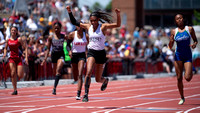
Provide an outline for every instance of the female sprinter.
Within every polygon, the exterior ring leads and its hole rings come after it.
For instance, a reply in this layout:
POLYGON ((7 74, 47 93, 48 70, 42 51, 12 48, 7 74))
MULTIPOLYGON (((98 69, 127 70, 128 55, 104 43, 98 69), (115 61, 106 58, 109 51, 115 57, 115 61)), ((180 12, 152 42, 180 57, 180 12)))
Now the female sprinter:
POLYGON ((173 29, 171 33, 169 45, 169 48, 172 49, 175 40, 177 44, 177 45, 175 53, 175 61, 174 63, 177 76, 177 84, 181 98, 181 99, 178 104, 181 105, 185 102, 183 87, 183 81, 182 83, 183 75, 182 77, 183 69, 184 68, 185 68, 185 72, 184 76, 186 80, 187 81, 189 82, 192 78, 193 75, 192 70, 192 54, 191 47, 192 49, 196 48, 196 46, 198 42, 193 27, 189 26, 186 26, 184 22, 183 15, 179 14, 178 13, 175 17, 175 22, 177 26, 177 28, 173 29), (190 41, 191 37, 193 39, 193 43, 194 44, 190 45, 190 41))
POLYGON ((18 28, 16 26, 12 26, 11 29, 11 34, 10 38, 6 40, 6 44, 5 46, 3 58, 5 58, 7 53, 7 49, 9 46, 10 50, 9 65, 11 72, 11 78, 14 91, 12 94, 12 95, 16 95, 18 94, 17 89, 17 75, 20 78, 22 78, 24 74, 22 62, 22 58, 19 54, 19 47, 22 45, 25 49, 25 61, 27 65, 28 63, 27 48, 26 44, 27 43, 22 41, 21 37, 18 37, 18 28))
POLYGON ((52 45, 51 57, 53 65, 53 75, 57 75, 55 77, 54 87, 52 93, 54 95, 56 95, 56 88, 58 84, 59 80, 61 77, 61 70, 63 66, 65 61, 64 62, 64 57, 63 44, 65 39, 65 35, 63 34, 61 34, 61 27, 62 27, 61 23, 57 21, 53 25, 54 34, 53 35, 48 37, 47 47, 47 51, 45 55, 45 57, 42 63, 40 64, 43 65, 47 58, 49 54, 50 48, 52 45))
MULTIPOLYGON (((72 41, 72 61, 71 59, 72 64, 72 68, 74 79, 75 81, 79 80, 78 81, 77 93, 76 100, 80 100, 81 99, 80 97, 82 86, 83 81, 82 79, 82 75, 84 68, 84 64, 86 60, 86 49, 89 39, 88 33, 87 35, 84 30, 83 29, 83 28, 77 26, 77 28, 76 26, 77 31, 71 32, 68 37, 68 40, 71 44, 72 41)), ((68 45, 70 45, 69 43, 68 45)))
POLYGON ((119 9, 115 9, 115 11, 117 15, 117 23, 112 23, 111 19, 109 18, 112 17, 108 14, 104 12, 98 11, 91 13, 90 18, 90 23, 88 24, 78 22, 74 17, 71 11, 70 6, 65 7, 68 11, 70 19, 73 25, 79 26, 87 30, 88 30, 89 38, 88 50, 87 57, 87 69, 85 79, 85 93, 84 97, 82 101, 84 102, 88 102, 88 96, 91 79, 92 70, 94 66, 96 67, 95 72, 95 78, 97 82, 103 83, 101 87, 101 91, 104 91, 106 88, 109 80, 102 77, 103 69, 103 65, 106 61, 106 53, 104 48, 105 38, 105 33, 107 29, 111 29, 113 28, 120 27, 121 24, 120 11, 119 9), (103 24, 99 24, 99 21, 101 21, 103 24), (103 23, 103 22, 107 22, 109 23, 103 23))

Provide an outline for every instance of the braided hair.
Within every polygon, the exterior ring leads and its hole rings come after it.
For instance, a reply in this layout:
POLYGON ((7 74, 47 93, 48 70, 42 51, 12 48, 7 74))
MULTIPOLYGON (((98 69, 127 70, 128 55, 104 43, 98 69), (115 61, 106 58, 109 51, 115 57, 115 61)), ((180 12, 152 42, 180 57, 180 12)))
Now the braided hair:
POLYGON ((53 23, 53 26, 58 25, 61 29, 62 25, 59 21, 57 21, 53 23))
POLYGON ((113 22, 112 19, 112 15, 109 14, 100 10, 98 10, 93 12, 90 14, 90 18, 92 16, 98 17, 96 18, 100 18, 99 19, 102 23, 109 22, 107 23, 112 23, 113 22))

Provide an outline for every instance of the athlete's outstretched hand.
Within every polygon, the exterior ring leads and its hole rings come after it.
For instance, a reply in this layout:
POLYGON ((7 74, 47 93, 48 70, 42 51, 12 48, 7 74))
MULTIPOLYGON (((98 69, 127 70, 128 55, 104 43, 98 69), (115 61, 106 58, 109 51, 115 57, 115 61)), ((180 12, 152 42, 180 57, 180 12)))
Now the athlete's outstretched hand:
POLYGON ((117 14, 121 13, 120 12, 120 9, 115 8, 116 15, 117 14))
POLYGON ((70 12, 71 14, 71 9, 69 5, 66 7, 66 8, 69 14, 70 12))

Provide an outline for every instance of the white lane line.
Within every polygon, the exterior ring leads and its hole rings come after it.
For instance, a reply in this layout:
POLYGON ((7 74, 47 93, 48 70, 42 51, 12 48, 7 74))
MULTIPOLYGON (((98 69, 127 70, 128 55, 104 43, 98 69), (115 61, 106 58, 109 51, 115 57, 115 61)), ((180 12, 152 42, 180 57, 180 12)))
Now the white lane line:
MULTIPOLYGON (((138 89, 125 90, 119 91, 109 92, 110 95, 111 94, 113 94, 123 92, 136 91, 143 90, 147 90, 150 88, 136 88, 138 89)), ((43 101, 47 101, 48 99, 44 99, 40 100, 28 101, 22 101, 7 103, 1 103, 0 105, 13 104, 19 103, 32 102, 43 101)), ((144 86, 142 85, 146 86, 147 85, 147 86, 152 85, 150 86, 154 85, 158 85, 163 83, 167 83, 171 84, 175 82, 162 82, 160 83, 154 83, 148 84, 138 85, 136 86, 144 86)), ((94 94, 89 96, 92 96, 101 95, 105 94, 109 94, 108 93, 100 93, 102 94, 94 94)), ((61 98, 57 99, 58 98, 54 99, 50 99, 48 100, 54 100, 65 99, 67 98, 61 98)), ((100 89, 92 89, 89 91, 93 91, 98 90, 100 89)), ((160 86, 156 88, 160 88, 159 87, 163 88, 165 86, 160 85, 160 86)), ((111 88, 114 89, 118 89, 118 87, 114 87, 116 88, 111 88)), ((175 85, 168 85, 170 87, 175 85)), ((47 94, 42 94, 45 95, 49 95, 49 93, 47 94)), ((133 87, 135 86, 131 85, 129 85, 133 87)), ((123 86, 126 87, 130 87, 128 86, 123 86)), ((166 84, 165 87, 167 86, 166 84)), ((72 91, 75 92, 77 91, 72 91)), ((34 95, 37 96, 39 95, 34 95)), ((74 98, 73 96, 72 98, 74 98)))
MULTIPOLYGON (((99 95, 110 94, 112 93, 103 93, 99 94, 93 94, 95 95, 99 95)), ((47 100, 41 100, 43 101, 54 100, 56 99, 49 99, 47 100)), ((114 92, 114 93, 118 93, 123 91, 116 91, 118 92, 114 92)), ((194 82, 190 84, 196 84, 198 82, 194 83, 194 82)), ((150 89, 148 88, 143 88, 143 90, 146 89, 150 89)), ((13 103, 5 103, 8 104, 15 104, 13 103)), ((64 99, 70 99, 68 98, 61 98, 64 99)), ((23 102, 17 102, 20 103, 25 103, 23 102)), ((172 85, 170 86, 174 86, 176 85, 172 85)), ((128 91, 132 91, 132 90, 128 90, 128 91)), ((59 100, 61 99, 57 99, 55 100, 59 100)), ((134 91, 138 91, 136 90, 134 90, 134 91)), ((163 83, 165 82, 160 82, 163 83)), ((89 95, 92 96, 94 95, 89 95)), ((92 102, 94 101, 89 101, 92 102)), ((149 85, 151 85, 150 83, 149 85)), ((104 101, 103 99, 102 101, 104 101)), ((61 106, 63 106, 62 104, 61 106)), ((155 86, 155 88, 156 88, 156 87, 155 86)), ((162 86, 162 88, 163 88, 163 87, 162 86)), ((73 96, 73 98, 74 98, 74 97, 73 96)), ((29 102, 29 101, 28 100, 28 102, 29 102)), ((32 100, 32 102, 33 102, 33 101, 32 100)), ((34 100, 34 102, 35 102, 35 101, 34 100)), ((15 103, 16 103, 16 102, 15 101, 15 103)), ((73 103, 72 102, 72 104, 73 104, 73 103)), ((48 106, 47 105, 47 107, 48 107, 48 106)), ((55 107, 55 106, 54 105, 54 107, 55 107)), ((22 110, 21 109, 21 111, 22 111, 22 110)))
POLYGON ((193 108, 192 108, 185 111, 184 113, 187 113, 191 111, 196 109, 200 109, 200 106, 197 107, 193 108))
POLYGON ((182 113, 184 111, 178 111, 175 113, 182 113))
MULTIPOLYGON (((32 90, 24 91, 20 91, 20 93, 25 93, 30 92, 34 93, 32 92, 38 92, 49 91, 49 93, 43 94, 41 95, 50 95, 52 90, 52 88, 50 89, 46 89, 40 90, 42 89, 36 90, 32 90)), ((115 84, 113 85, 112 83, 110 86, 120 85, 120 84, 123 86, 121 87, 115 87, 116 89, 126 87, 133 87, 134 85, 130 85, 130 84, 131 83, 124 82, 123 83, 115 84), (131 86, 124 86, 126 84, 128 84, 131 86)), ((26 96, 16 96, 8 97, 0 98, 0 100, 11 99, 25 97, 29 97, 30 95, 26 96)), ((69 87, 71 88, 67 87, 61 88, 57 88, 57 90, 68 89, 66 90, 71 89, 77 88, 75 87, 77 86, 73 87, 69 87)), ((77 91, 74 90, 72 91, 68 92, 70 91, 64 92, 59 92, 56 94, 60 94, 73 93, 77 91)), ((97 89, 91 89, 91 91, 95 91, 100 89, 95 88, 97 89)), ((35 94, 37 95, 33 95, 33 96, 37 96, 40 94, 35 94)), ((93 86, 95 87, 94 84, 93 86)))
MULTIPOLYGON (((165 93, 170 92, 177 91, 177 89, 172 89, 174 90, 168 90, 155 93, 144 94, 135 96, 128 97, 115 99, 100 100, 92 101, 90 101, 90 103, 93 102, 108 101, 115 100, 121 100, 133 98, 138 98, 139 97, 153 95, 165 93)), ((33 111, 44 109, 52 108, 53 107, 57 107, 71 105, 82 103, 83 102, 79 102, 77 103, 73 103, 65 104, 57 105, 49 106, 38 108, 31 109, 21 112, 23 113, 27 113, 33 111)), ((185 88, 185 90, 189 89, 193 89, 200 88, 200 87, 193 87, 191 88, 185 88)), ((121 109, 124 108, 126 107, 121 107, 121 109)), ((175 99, 170 99, 173 100, 177 100, 175 99)), ((10 113, 12 112, 8 112, 6 113, 10 113)), ((159 102, 161 101, 156 101, 159 102)), ((11 111, 14 112, 16 111, 11 111)), ((150 104, 149 102, 148 104, 150 104)))
MULTIPOLYGON (((85 108, 92 109, 101 109, 108 108, 108 106, 102 107, 104 106, 100 107, 102 106, 66 106, 67 108, 78 109, 87 109, 85 108)), ((110 107, 112 107, 111 105, 110 107)))
MULTIPOLYGON (((161 88, 172 87, 176 85, 169 85, 161 86, 163 85, 156 87, 141 88, 128 90, 124 90, 111 92, 104 93, 92 94, 90 96, 102 95, 106 95, 120 93, 128 92, 133 91, 137 91, 148 90, 157 88, 161 88)), ((3 105, 16 104, 23 103, 38 102, 46 101, 55 100, 60 100, 67 99, 76 98, 74 97, 66 97, 68 98, 64 97, 66 98, 60 98, 46 99, 34 100, 22 101, 14 102, 4 103, 0 104, 1 105, 3 105)))
MULTIPOLYGON (((176 99, 172 99, 157 101, 155 101, 143 103, 134 105, 125 106, 118 108, 110 110, 103 110, 92 112, 93 113, 97 113, 101 112, 108 113, 119 110, 132 107, 141 106, 149 104, 159 103, 164 102, 178 100, 181 98, 174 98, 176 99)), ((186 98, 190 98, 198 96, 200 96, 200 94, 197 94, 193 95, 185 97, 186 98)), ((194 87, 196 88, 192 88, 192 89, 200 88, 198 87, 194 87)), ((191 88, 187 88, 187 89, 191 89, 191 88)))
POLYGON ((19 106, 0 106, 1 107, 8 107, 6 108, 11 107, 18 107, 16 108, 21 107, 37 107, 35 106, 23 106, 25 105, 21 106, 17 105, 19 106))
MULTIPOLYGON (((151 89, 159 88, 163 88, 163 86, 161 85, 157 87, 144 88, 136 89, 128 90, 118 91, 106 93, 95 94, 89 95, 91 96, 100 95, 109 94, 120 93, 132 91, 146 90, 151 89)), ((46 100, 48 99, 42 100, 28 101, 15 102, 9 103, 4 103, 4 105, 7 104, 14 104, 18 103, 33 102, 43 101, 54 100, 60 100, 73 98, 75 97, 70 97, 68 98, 64 98, 54 99, 50 99, 46 100)), ((176 85, 165 85, 165 87, 169 87, 174 86, 176 85)), ((18 110, 17 111, 13 111, 11 112, 25 111, 23 110, 18 110)), ((97 102, 100 101, 105 101, 103 100, 97 100, 97 102)), ((163 83, 165 82, 160 82, 163 83)), ((169 83, 168 81, 167 83, 169 83)), ((154 82, 153 84, 155 84, 154 82)), ((56 107, 55 105, 54 107, 56 107)))

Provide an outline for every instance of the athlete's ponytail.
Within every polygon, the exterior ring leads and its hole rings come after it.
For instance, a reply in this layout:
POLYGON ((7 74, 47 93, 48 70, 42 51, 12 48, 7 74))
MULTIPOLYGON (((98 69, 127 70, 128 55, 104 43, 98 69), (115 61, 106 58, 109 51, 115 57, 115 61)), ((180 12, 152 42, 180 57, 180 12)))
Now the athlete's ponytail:
POLYGON ((98 17, 102 23, 109 22, 107 23, 112 23, 113 21, 112 20, 112 16, 109 14, 100 10, 98 10, 93 12, 90 14, 90 18, 92 16, 98 17))

